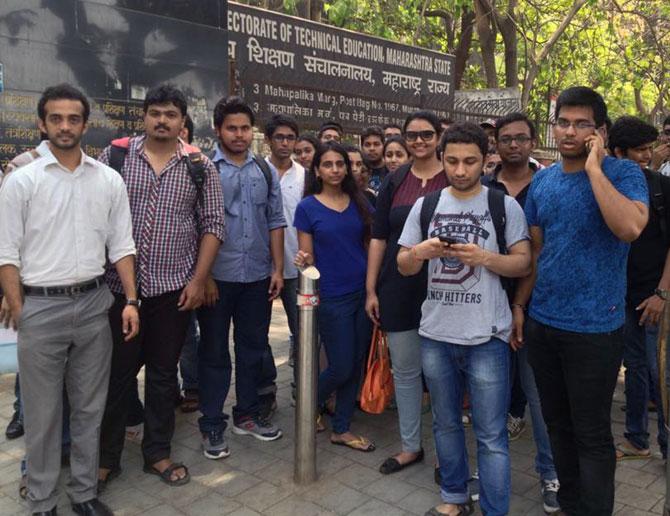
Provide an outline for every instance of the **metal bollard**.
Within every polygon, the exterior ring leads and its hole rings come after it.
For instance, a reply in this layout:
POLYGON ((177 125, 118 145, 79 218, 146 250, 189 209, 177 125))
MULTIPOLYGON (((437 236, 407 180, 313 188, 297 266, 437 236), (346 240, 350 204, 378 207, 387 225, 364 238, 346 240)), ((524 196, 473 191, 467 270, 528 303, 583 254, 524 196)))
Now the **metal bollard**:
POLYGON ((319 302, 319 292, 318 288, 320 273, 313 265, 300 270, 297 301, 298 307, 298 338, 297 355, 295 365, 297 369, 297 386, 295 421, 294 476, 294 481, 298 484, 308 484, 316 481, 316 436, 318 353, 317 313, 319 302))

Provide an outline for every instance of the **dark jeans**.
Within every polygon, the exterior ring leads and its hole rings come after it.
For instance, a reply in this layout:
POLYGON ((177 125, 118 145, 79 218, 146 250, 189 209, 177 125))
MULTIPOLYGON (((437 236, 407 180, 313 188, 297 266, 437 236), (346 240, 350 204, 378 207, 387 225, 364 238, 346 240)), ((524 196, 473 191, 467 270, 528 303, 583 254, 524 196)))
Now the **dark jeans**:
POLYGON ((201 308, 198 312, 201 336, 199 351, 199 399, 202 416, 199 420, 200 430, 204 432, 225 430, 226 424, 223 408, 231 383, 231 360, 229 348, 229 334, 231 319, 234 325, 233 335, 235 356, 236 382, 236 405, 233 409, 234 421, 250 417, 257 417, 259 410, 259 400, 258 391, 263 379, 276 378, 276 368, 268 356, 269 344, 268 337, 271 313, 271 304, 268 299, 268 293, 270 278, 250 283, 217 282, 220 297, 215 306, 201 308))
POLYGON ((511 392, 509 414, 516 418, 524 418, 527 399, 523 390, 520 375, 520 371, 519 358, 517 353, 512 353, 510 358, 511 380, 511 392))
POLYGON ((623 353, 623 328, 608 333, 586 334, 560 330, 529 319, 526 331, 526 340, 528 348, 528 360, 534 372, 560 486, 558 497, 561 508, 570 515, 587 516, 608 516, 612 514, 614 498, 614 481, 616 461, 610 417, 613 394, 623 353))
POLYGON ((340 434, 348 431, 355 406, 363 362, 368 349, 371 337, 371 323, 365 312, 365 290, 333 298, 321 299, 318 314, 319 333, 328 359, 328 366, 318 377, 318 403, 323 406, 332 393, 336 392, 336 409, 331 422, 334 433, 340 434))
POLYGON ((145 464, 152 464, 170 457, 172 439, 175 425, 174 402, 178 392, 177 377, 177 366, 191 314, 187 311, 178 311, 177 304, 181 291, 173 291, 155 297, 143 298, 140 310, 140 334, 129 342, 125 342, 121 329, 121 313, 125 305, 125 296, 115 295, 115 302, 109 313, 113 337, 112 367, 107 402, 101 430, 101 442, 100 467, 113 469, 119 466, 125 438, 125 428, 134 381, 142 365, 145 365, 145 415, 142 448, 145 464))
POLYGON ((667 457, 667 441, 668 437, 665 426, 660 395, 658 366, 656 352, 657 348, 658 326, 639 326, 639 319, 641 312, 635 310, 635 306, 628 306, 626 312, 625 340, 624 353, 626 405, 626 429, 625 438, 637 447, 643 449, 649 448, 648 413, 647 403, 651 398, 659 408, 657 412, 658 422, 658 436, 657 440, 663 456, 667 457))
POLYGON ((182 382, 181 388, 184 392, 189 391, 198 391, 198 349, 200 337, 196 312, 192 312, 187 332, 186 339, 182 351, 179 366, 182 382))

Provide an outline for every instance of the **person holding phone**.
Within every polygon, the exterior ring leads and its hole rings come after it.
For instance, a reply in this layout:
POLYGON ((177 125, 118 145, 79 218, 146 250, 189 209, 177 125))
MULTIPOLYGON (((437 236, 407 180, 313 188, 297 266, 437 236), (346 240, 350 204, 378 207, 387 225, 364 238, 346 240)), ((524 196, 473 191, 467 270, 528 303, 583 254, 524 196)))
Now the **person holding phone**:
POLYGON ((528 346, 528 359, 534 372, 560 485, 558 500, 562 510, 569 514, 588 515, 609 515, 613 512, 616 457, 610 418, 612 398, 623 356, 627 258, 631 242, 639 237, 648 220, 648 191, 642 171, 636 163, 607 156, 603 139, 597 129, 605 123, 607 108, 601 95, 589 88, 578 86, 563 91, 557 99, 554 130, 562 160, 534 175, 524 208, 530 228, 533 253, 533 274, 520 281, 513 303, 525 309, 515 311, 514 347, 528 346), (525 327, 522 321, 532 292, 525 327))

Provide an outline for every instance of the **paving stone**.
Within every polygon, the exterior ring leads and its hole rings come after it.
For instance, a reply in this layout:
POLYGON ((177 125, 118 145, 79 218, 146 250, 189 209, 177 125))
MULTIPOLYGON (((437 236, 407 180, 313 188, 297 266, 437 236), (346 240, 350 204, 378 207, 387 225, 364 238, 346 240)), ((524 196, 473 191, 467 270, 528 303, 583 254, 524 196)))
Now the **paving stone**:
POLYGON ((408 495, 417 488, 413 485, 391 475, 385 476, 363 488, 362 491, 385 502, 395 504, 408 495))
POLYGON ((23 506, 16 501, 4 495, 0 495, 0 514, 9 516, 10 515, 16 515, 23 514, 27 513, 27 507, 23 506))
POLYGON ((634 508, 648 511, 662 498, 661 495, 654 494, 642 489, 625 484, 619 484, 615 492, 615 500, 619 502, 634 508))
POLYGON ((422 515, 431 508, 442 503, 440 496, 437 490, 433 491, 425 490, 427 489, 418 488, 404 498, 399 501, 396 505, 405 510, 413 514, 422 515))
POLYGON ((242 505, 233 499, 224 497, 216 493, 211 492, 205 496, 194 501, 182 509, 187 515, 192 516, 219 515, 223 515, 231 513, 240 509, 242 505))
POLYGON ((261 512, 271 506, 293 494, 296 490, 296 486, 276 486, 267 482, 261 482, 237 495, 235 498, 238 502, 255 510, 261 512))
POLYGON ((333 477, 346 485, 360 490, 375 481, 379 480, 383 476, 376 470, 357 463, 352 463, 352 464, 338 471, 333 477))
POLYGON ((615 477, 616 481, 632 485, 633 486, 641 488, 645 488, 652 484, 657 478, 657 476, 643 471, 630 468, 621 467, 617 467, 615 477))
POLYGON ((114 511, 115 515, 124 515, 128 516, 140 514, 154 507, 165 503, 144 491, 131 487, 129 487, 112 491, 113 484, 110 484, 109 489, 101 496, 101 500, 103 501, 114 511))
POLYGON ((334 512, 338 514, 346 514, 357 508, 369 500, 368 496, 334 479, 328 479, 319 483, 319 485, 305 490, 302 497, 334 512))
POLYGON ((303 499, 295 495, 294 495, 267 509, 267 514, 274 516, 334 516, 336 513, 330 511, 313 503, 303 499))
POLYGON ((373 499, 369 501, 362 506, 349 513, 349 516, 404 516, 411 514, 404 510, 381 501, 373 499))
POLYGON ((185 513, 169 505, 165 504, 162 504, 157 506, 142 513, 143 516, 177 516, 184 515, 185 513))

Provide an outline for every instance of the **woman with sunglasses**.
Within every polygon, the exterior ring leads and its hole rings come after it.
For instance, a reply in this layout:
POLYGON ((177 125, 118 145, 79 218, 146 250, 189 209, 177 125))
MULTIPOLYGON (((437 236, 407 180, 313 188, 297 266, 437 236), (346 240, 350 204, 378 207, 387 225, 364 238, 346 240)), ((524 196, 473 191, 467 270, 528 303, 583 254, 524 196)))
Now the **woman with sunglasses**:
POLYGON ((386 177, 379 190, 368 257, 366 312, 371 319, 387 332, 393 370, 396 403, 399 417, 402 451, 386 460, 380 467, 380 473, 390 474, 423 460, 424 454, 421 444, 421 414, 423 389, 422 382, 421 347, 418 332, 421 315, 421 305, 425 297, 426 279, 425 270, 415 276, 402 277, 397 270, 396 258, 398 251, 397 242, 411 208, 418 198, 447 186, 447 179, 436 151, 441 129, 439 120, 433 112, 420 111, 410 115, 405 122, 403 131, 412 162, 401 166, 386 177))
MULTIPOLYGON (((318 313, 319 333, 327 355, 328 367, 320 373, 318 383, 318 404, 323 407, 331 394, 336 392, 336 405, 331 420, 332 428, 331 443, 366 452, 374 451, 375 445, 371 441, 350 431, 350 422, 354 411, 363 361, 371 336, 371 326, 365 311, 366 250, 369 239, 372 207, 365 199, 354 178, 349 157, 344 147, 336 142, 329 142, 318 147, 312 165, 313 177, 307 188, 306 196, 297 206, 294 223, 298 231, 299 250, 294 263, 299 267, 315 264, 321 274, 320 285, 320 304, 318 313)), ((316 430, 324 430, 319 417, 316 430)))

